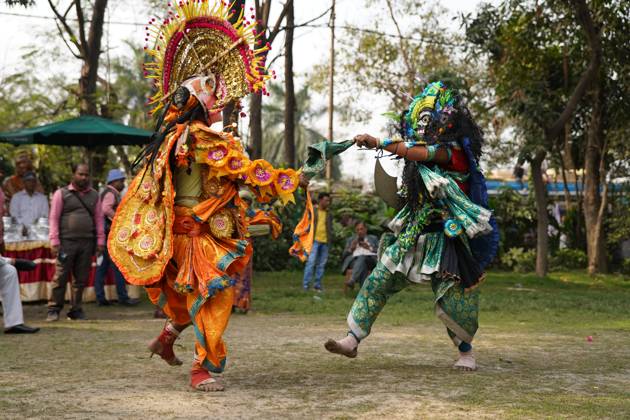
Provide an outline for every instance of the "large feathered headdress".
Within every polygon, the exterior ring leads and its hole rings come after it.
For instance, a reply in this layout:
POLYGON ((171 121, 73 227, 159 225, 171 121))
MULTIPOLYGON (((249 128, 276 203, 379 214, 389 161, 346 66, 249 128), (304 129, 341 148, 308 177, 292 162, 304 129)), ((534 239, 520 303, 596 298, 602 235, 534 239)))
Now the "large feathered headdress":
POLYGON ((161 22, 153 18, 148 26, 145 50, 150 59, 145 63, 145 77, 155 79, 154 85, 157 91, 149 100, 152 114, 162 108, 167 100, 184 81, 196 76, 209 76, 214 82, 217 101, 213 110, 217 111, 230 102, 237 101, 249 93, 264 90, 264 84, 269 77, 264 65, 265 53, 270 47, 266 45, 255 48, 257 38, 255 16, 246 19, 244 6, 236 14, 230 3, 219 0, 186 0, 173 5, 169 3, 167 18, 161 22))

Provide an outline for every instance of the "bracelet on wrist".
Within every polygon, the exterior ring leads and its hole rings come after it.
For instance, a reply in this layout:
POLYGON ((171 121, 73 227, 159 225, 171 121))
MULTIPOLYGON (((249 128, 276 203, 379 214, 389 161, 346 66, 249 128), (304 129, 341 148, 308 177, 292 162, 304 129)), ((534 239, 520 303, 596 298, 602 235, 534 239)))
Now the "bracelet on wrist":
POLYGON ((431 161, 433 160, 435 156, 439 146, 437 145, 429 145, 426 147, 427 151, 427 161, 431 161))

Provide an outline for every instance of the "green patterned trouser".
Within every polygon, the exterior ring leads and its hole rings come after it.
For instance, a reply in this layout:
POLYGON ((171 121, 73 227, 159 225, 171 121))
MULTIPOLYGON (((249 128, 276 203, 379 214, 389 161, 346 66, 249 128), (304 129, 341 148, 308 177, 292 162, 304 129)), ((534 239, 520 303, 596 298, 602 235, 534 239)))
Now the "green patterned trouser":
MULTIPOLYGON (((434 276, 432 282, 432 287, 435 297, 435 309, 437 317, 446 325, 448 334, 456 346, 463 342, 471 343, 478 326, 479 293, 477 289, 467 292, 461 287, 451 281, 445 281, 434 276)), ((369 335, 372 326, 381 311, 390 297, 407 287, 411 283, 400 273, 390 273, 380 261, 364 283, 353 304, 347 319, 350 330, 358 339, 362 339, 369 335)))

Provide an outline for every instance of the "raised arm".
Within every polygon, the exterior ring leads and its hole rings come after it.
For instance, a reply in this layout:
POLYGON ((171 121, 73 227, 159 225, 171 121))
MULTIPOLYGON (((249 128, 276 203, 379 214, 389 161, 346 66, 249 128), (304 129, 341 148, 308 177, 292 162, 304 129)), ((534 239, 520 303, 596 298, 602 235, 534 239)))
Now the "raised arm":
POLYGON ((401 141, 383 145, 380 140, 368 134, 361 134, 354 137, 355 142, 359 147, 374 148, 382 148, 387 151, 409 160, 424 162, 430 161, 440 163, 447 163, 449 160, 449 155, 447 149, 438 147, 417 145, 419 146, 408 147, 401 141))

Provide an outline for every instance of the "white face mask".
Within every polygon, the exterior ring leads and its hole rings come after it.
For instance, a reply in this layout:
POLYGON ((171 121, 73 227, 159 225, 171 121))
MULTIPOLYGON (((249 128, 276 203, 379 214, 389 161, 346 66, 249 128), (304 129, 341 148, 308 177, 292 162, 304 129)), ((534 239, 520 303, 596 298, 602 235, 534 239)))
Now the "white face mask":
POLYGON ((432 111, 427 109, 421 112, 418 118, 416 132, 419 140, 424 140, 424 137, 426 129, 430 123, 432 119, 432 111))

